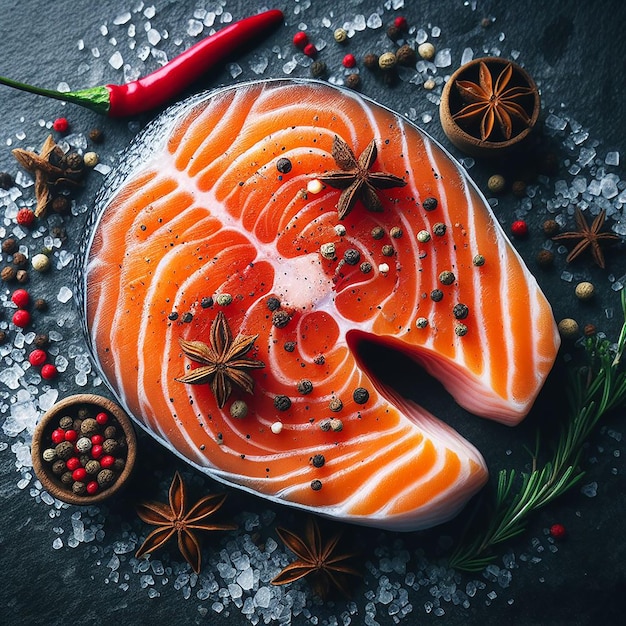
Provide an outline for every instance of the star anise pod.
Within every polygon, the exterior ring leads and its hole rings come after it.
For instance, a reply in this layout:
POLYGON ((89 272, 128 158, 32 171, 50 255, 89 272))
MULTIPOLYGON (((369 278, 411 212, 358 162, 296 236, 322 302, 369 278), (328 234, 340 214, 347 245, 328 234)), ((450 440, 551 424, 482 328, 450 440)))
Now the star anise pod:
POLYGON ((377 150, 374 138, 368 145, 357 160, 352 150, 347 143, 337 136, 333 139, 332 156, 340 170, 318 176, 319 180, 335 188, 343 190, 337 205, 339 220, 343 219, 350 213, 359 198, 369 211, 379 212, 383 210, 382 203, 376 191, 406 185, 406 181, 395 175, 383 172, 374 172, 370 171, 377 157, 377 150))
POLYGON ((210 331, 209 344, 199 341, 187 341, 180 338, 180 344, 183 351, 191 360, 203 364, 184 376, 175 380, 180 382, 192 384, 200 384, 209 383, 217 401, 219 408, 223 408, 232 391, 233 382, 246 392, 253 393, 254 385, 254 379, 244 370, 264 368, 265 364, 259 360, 244 358, 253 346, 258 335, 246 336, 239 334, 234 338, 224 314, 221 310, 213 321, 210 331))
POLYGON ((196 573, 199 573, 201 566, 201 552, 200 541, 196 534, 200 531, 232 530, 237 527, 232 524, 212 524, 207 521, 224 503, 226 495, 211 494, 200 499, 191 509, 187 510, 185 483, 177 471, 169 488, 169 504, 154 502, 140 503, 137 507, 137 514, 145 523, 157 526, 147 537, 135 555, 138 558, 147 553, 151 553, 162 547, 175 536, 177 535, 178 547, 182 555, 196 573))
POLYGON ((590 248, 593 259, 598 266, 603 269, 605 268, 605 261, 602 249, 601 244, 605 242, 610 244, 619 241, 620 237, 612 233, 600 232, 605 220, 606 214, 604 209, 595 217, 590 228, 581 210, 577 208, 575 214, 575 220, 579 230, 564 233, 551 238, 555 241, 578 241, 566 258, 567 263, 571 262, 575 259, 587 249, 590 248))
MULTIPOLYGON (((53 198, 52 187, 57 186, 79 186, 78 180, 82 174, 82 169, 63 166, 63 162, 66 156, 50 135, 43 144, 39 154, 20 148, 13 149, 12 153, 21 166, 30 173, 34 175, 35 181, 35 195, 37 202, 34 213, 38 217, 44 215, 53 198)), ((76 153, 69 153, 74 155, 82 162, 82 158, 76 153)))
POLYGON ((345 562, 357 555, 354 553, 336 553, 336 549, 341 537, 341 532, 337 532, 326 542, 322 541, 321 533, 318 525, 314 518, 310 517, 307 521, 304 537, 288 530, 277 527, 276 531, 283 543, 299 558, 287 566, 270 582, 275 585, 281 585, 290 583, 308 576, 314 591, 321 599, 325 599, 333 587, 340 591, 345 597, 350 597, 350 591, 345 582, 345 575, 360 577, 361 573, 345 562))
POLYGON ((531 121, 530 117, 520 102, 524 97, 529 96, 533 93, 532 88, 519 86, 509 87, 513 73, 513 66, 509 62, 498 76, 494 86, 491 72, 482 60, 479 64, 479 84, 468 80, 459 80, 454 83, 462 99, 466 104, 460 111, 453 116, 454 120, 471 122, 480 120, 480 130, 481 142, 489 139, 495 128, 496 121, 503 137, 507 140, 511 138, 513 130, 513 118, 525 125, 529 125, 531 121))

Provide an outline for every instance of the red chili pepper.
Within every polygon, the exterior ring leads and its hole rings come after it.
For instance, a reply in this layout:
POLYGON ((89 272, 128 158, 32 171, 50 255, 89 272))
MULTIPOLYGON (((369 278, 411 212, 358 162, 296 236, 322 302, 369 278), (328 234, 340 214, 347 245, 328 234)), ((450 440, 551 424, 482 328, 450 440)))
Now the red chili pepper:
POLYGON ((200 41, 162 67, 142 78, 123 85, 105 85, 72 92, 61 92, 36 87, 0 76, 0 83, 21 90, 80 105, 102 114, 114 117, 134 116, 160 106, 171 100, 199 78, 202 74, 222 61, 241 47, 248 45, 251 39, 262 35, 282 22, 284 16, 280 10, 270 10, 233 23, 200 41))

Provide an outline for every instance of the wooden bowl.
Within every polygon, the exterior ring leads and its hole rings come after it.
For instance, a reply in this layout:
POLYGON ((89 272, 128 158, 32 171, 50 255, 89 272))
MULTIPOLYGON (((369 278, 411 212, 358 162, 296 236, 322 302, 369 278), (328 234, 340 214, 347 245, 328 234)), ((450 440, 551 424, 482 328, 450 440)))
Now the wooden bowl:
POLYGON ((472 60, 455 71, 443 87, 440 106, 440 119, 444 132, 453 145, 468 155, 479 157, 498 157, 516 150, 523 144, 535 127, 540 111, 540 98, 538 89, 532 77, 518 64, 505 58, 497 57, 486 57, 472 60), (510 64, 512 68, 512 73, 509 87, 525 87, 530 89, 530 94, 519 97, 517 101, 523 108, 530 119, 528 124, 514 120, 512 136, 507 140, 497 129, 497 123, 493 133, 486 140, 481 139, 479 121, 458 120, 454 118, 466 104, 462 99, 456 85, 456 81, 470 81, 477 84, 479 80, 479 68, 482 61, 490 71, 494 86, 500 73, 510 64))
MULTIPOLYGON (((66 398, 58 402, 42 416, 34 432, 31 451, 34 471, 43 486, 52 496, 70 504, 79 505, 91 505, 102 501, 112 496, 122 488, 130 476, 135 462, 137 448, 135 432, 129 417, 117 404, 105 397, 93 394, 78 394, 66 398), (63 417, 70 417, 73 421, 79 419, 79 412, 86 417, 94 418, 102 412, 108 415, 108 423, 96 427, 91 433, 102 435, 105 442, 104 430, 109 426, 115 426, 116 431, 115 436, 108 439, 118 441, 117 445, 110 443, 104 447, 109 450, 111 445, 116 451, 111 454, 104 452, 98 455, 98 451, 89 450, 81 453, 74 451, 71 458, 79 458, 102 461, 105 455, 118 459, 117 463, 110 467, 102 467, 82 481, 85 485, 95 482, 99 486, 95 493, 76 492, 67 475, 65 477, 68 483, 61 479, 63 474, 71 473, 67 467, 61 471, 58 465, 53 472, 54 462, 61 460, 57 457, 50 459, 53 450, 60 450, 53 440, 53 431, 58 428, 63 417), (105 469, 112 471, 115 479, 111 482, 103 478, 110 478, 111 474, 101 476, 98 471, 105 469)), ((88 428, 86 433, 77 433, 76 445, 78 440, 83 437, 91 442, 88 428)), ((68 454, 69 447, 64 443, 64 456, 68 454)), ((87 446, 86 442, 82 442, 81 447, 87 446)), ((66 430, 77 430, 74 426, 66 430)), ((95 469, 92 463, 91 470, 95 469)))

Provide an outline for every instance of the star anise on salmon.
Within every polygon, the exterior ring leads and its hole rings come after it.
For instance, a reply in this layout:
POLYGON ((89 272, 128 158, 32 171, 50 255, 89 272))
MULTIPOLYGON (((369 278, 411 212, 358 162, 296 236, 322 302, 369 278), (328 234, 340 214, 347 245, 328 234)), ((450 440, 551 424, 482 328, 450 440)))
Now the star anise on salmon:
POLYGON ((377 157, 377 148, 374 138, 357 159, 347 143, 335 135, 332 148, 332 156, 340 170, 331 172, 318 176, 319 180, 335 188, 343 190, 337 203, 338 216, 340 220, 344 219, 351 211, 359 199, 369 211, 379 212, 383 210, 382 203, 376 191, 406 185, 406 181, 399 177, 385 172, 370 171, 377 157))
POLYGON ((307 522, 303 537, 291 531, 278 527, 276 531, 282 541, 298 558, 282 570, 271 582, 275 585, 288 584, 305 577, 309 577, 313 590, 321 599, 325 599, 333 588, 338 589, 345 597, 350 597, 350 591, 346 583, 346 575, 358 577, 363 575, 347 562, 357 555, 353 553, 341 553, 336 550, 341 537, 341 532, 336 532, 328 541, 323 541, 319 527, 314 518, 310 517, 307 522))
POLYGON ((605 210, 602 210, 594 219, 590 228, 581 210, 577 208, 575 214, 575 220, 578 227, 578 231, 567 232, 553 237, 553 241, 578 241, 566 258, 567 263, 571 262, 589 248, 593 259, 598 266, 603 269, 605 268, 605 260, 603 251, 601 245, 604 243, 615 243, 621 239, 615 234, 601 231, 606 215, 605 210))
POLYGON ((165 545, 176 536, 180 552, 195 572, 199 573, 201 566, 201 548, 198 533, 202 531, 233 530, 237 527, 232 524, 214 524, 209 522, 209 518, 223 505, 226 495, 211 494, 202 498, 188 510, 187 505, 185 483, 177 471, 169 488, 169 503, 165 504, 158 502, 147 502, 138 504, 136 509, 139 517, 146 523, 158 527, 148 535, 136 554, 137 559, 147 553, 151 553, 165 545))
POLYGON ((455 85, 462 99, 466 104, 459 112, 452 116, 455 121, 465 121, 469 123, 480 121, 480 134, 481 142, 491 138, 497 123, 500 131, 505 140, 509 140, 513 132, 513 119, 528 127, 531 121, 530 116, 519 101, 533 93, 530 87, 517 86, 509 87, 513 74, 513 66, 509 63, 497 77, 494 86, 492 74, 486 64, 482 60, 479 64, 479 83, 467 80, 457 80, 455 85))
POLYGON ((231 330, 223 312, 219 311, 211 326, 209 340, 209 344, 201 341, 188 341, 180 338, 180 345, 184 353, 192 360, 203 365, 192 370, 187 374, 175 380, 180 382, 192 384, 202 384, 209 383, 217 402, 219 408, 223 408, 231 393, 233 383, 246 392, 252 394, 254 387, 254 380, 246 370, 263 368, 266 364, 262 361, 244 357, 252 348, 258 335, 249 336, 238 334, 234 339, 231 330))

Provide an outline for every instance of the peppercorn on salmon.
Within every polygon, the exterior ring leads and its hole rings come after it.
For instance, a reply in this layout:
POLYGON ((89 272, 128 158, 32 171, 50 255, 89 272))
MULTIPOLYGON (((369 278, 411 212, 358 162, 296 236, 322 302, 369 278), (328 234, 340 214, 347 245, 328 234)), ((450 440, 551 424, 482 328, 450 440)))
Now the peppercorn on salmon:
POLYGON ((277 80, 243 84, 196 97, 169 110, 146 129, 107 182, 88 238, 82 276, 82 302, 91 349, 101 372, 127 410, 159 441, 214 478, 276 501, 349 522, 399 530, 415 530, 438 524, 454 516, 487 479, 487 467, 479 452, 449 426, 381 383, 359 356, 358 344, 368 340, 409 356, 440 382, 460 405, 474 414, 514 426, 528 413, 553 364, 560 343, 549 304, 492 215, 483 198, 459 166, 441 147, 407 120, 356 94, 313 81, 277 80))

